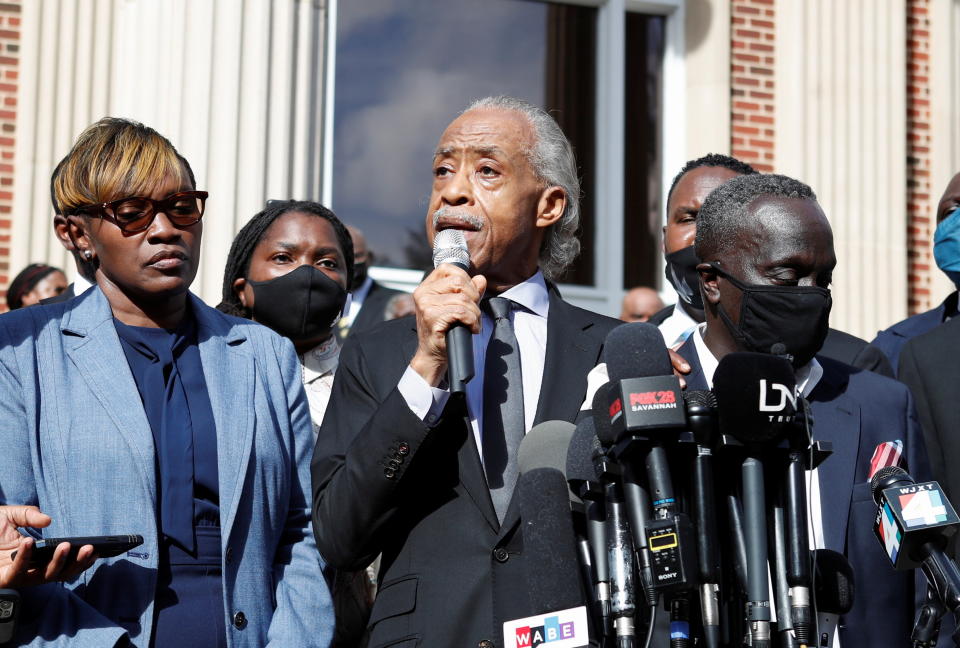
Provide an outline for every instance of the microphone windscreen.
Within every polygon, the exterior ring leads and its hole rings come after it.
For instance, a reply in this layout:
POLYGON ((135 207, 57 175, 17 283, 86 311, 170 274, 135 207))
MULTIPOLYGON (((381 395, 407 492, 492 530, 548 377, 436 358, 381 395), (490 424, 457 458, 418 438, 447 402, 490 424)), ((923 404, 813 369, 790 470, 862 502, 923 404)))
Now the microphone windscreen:
POLYGON ((633 378, 655 376, 673 376, 673 368, 662 336, 657 327, 651 324, 638 322, 620 325, 612 330, 605 339, 603 355, 610 381, 617 381, 633 378))
POLYGON ((593 454, 597 439, 593 418, 586 417, 578 423, 569 444, 566 463, 566 477, 569 482, 582 483, 588 481, 594 481, 596 477, 593 461, 593 454))
POLYGON ((457 265, 463 269, 468 269, 470 264, 469 250, 463 232, 457 229, 445 229, 435 234, 434 239, 432 260, 435 268, 444 263, 451 263, 457 265))
POLYGON ((767 354, 739 352, 726 355, 719 363, 713 378, 713 390, 716 397, 720 432, 733 436, 743 443, 764 443, 777 440, 787 432, 796 417, 796 381, 792 365, 785 358, 767 354))
POLYGON ((815 599, 818 610, 833 614, 840 615, 848 613, 852 608, 854 603, 855 587, 853 570, 848 560, 844 555, 832 550, 824 549, 816 549, 814 553, 814 566, 815 599))
POLYGON ((520 474, 539 468, 552 468, 557 470, 562 474, 566 468, 568 447, 576 429, 572 423, 566 421, 555 420, 543 422, 535 426, 526 434, 519 447, 517 457, 517 466, 520 474))
POLYGON ((914 481, 909 474, 902 468, 898 466, 888 466, 878 470, 871 479, 870 484, 870 489, 876 504, 879 505, 881 501, 883 491, 899 483, 907 483, 912 484, 914 481))
POLYGON ((608 382, 604 384, 596 391, 592 404, 593 417, 595 436, 603 447, 608 447, 616 442, 616 433, 611 426, 610 403, 610 392, 614 387, 613 383, 608 382))
POLYGON ((536 614, 577 607, 585 603, 580 576, 575 535, 568 497, 568 486, 564 476, 560 471, 550 468, 536 468, 520 475, 515 492, 519 502, 523 539, 523 565, 526 579, 525 586, 529 593, 531 608, 536 614))

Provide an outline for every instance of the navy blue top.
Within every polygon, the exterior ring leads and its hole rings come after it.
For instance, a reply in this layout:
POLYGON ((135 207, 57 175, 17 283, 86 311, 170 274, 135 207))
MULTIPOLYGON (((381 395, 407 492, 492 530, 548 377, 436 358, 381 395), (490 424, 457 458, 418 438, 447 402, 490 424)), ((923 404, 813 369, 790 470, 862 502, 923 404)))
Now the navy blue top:
POLYGON ((195 526, 220 526, 216 429, 196 337, 196 320, 190 312, 175 330, 130 326, 113 319, 124 352, 136 383, 155 442, 160 500, 160 532, 191 553, 196 549, 195 526))

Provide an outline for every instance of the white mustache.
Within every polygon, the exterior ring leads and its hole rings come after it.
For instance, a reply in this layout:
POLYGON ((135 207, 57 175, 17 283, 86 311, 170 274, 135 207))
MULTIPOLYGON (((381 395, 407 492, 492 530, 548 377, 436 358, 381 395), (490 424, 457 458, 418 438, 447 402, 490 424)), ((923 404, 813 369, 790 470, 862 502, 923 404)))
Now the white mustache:
POLYGON ((460 222, 477 230, 482 229, 484 224, 483 220, 464 211, 444 206, 435 211, 433 215, 433 226, 436 228, 441 218, 460 222))

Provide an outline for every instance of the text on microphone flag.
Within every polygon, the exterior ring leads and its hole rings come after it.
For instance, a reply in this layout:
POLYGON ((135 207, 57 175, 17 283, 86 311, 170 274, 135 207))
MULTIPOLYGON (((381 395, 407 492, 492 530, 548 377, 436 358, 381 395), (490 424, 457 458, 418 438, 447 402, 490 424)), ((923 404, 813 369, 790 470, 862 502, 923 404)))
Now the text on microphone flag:
POLYGON ((886 552, 892 563, 896 564, 896 560, 898 555, 902 538, 901 532, 898 527, 895 516, 888 504, 884 503, 882 509, 881 518, 881 522, 878 529, 880 533, 886 552))
POLYGON ((909 527, 938 524, 947 521, 948 515, 939 491, 924 490, 899 496, 901 511, 905 524, 909 527))

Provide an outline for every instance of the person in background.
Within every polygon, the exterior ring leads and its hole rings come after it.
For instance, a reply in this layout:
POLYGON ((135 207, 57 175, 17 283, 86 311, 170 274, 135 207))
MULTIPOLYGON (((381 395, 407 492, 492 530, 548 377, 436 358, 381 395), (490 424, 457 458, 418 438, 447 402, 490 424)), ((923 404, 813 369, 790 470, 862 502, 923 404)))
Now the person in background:
MULTIPOLYGON (((354 269, 352 240, 347 230, 333 212, 318 203, 306 201, 272 201, 267 208, 254 216, 238 233, 231 247, 226 264, 219 310, 264 324, 292 342, 299 355, 303 379, 315 433, 323 420, 340 355, 340 346, 334 331, 348 301, 348 291, 354 269)), ((326 573, 333 595, 336 626, 332 648, 353 648, 361 644, 375 591, 376 570, 369 569, 351 572, 328 569, 326 573)))
POLYGON ((642 286, 633 288, 627 292, 623 298, 621 312, 619 319, 625 322, 646 322, 654 315, 663 309, 664 305, 657 292, 652 288, 642 286))
POLYGON ((341 318, 337 330, 337 335, 341 341, 354 333, 366 330, 390 318, 388 314, 389 301, 402 292, 384 286, 373 280, 368 274, 368 270, 375 262, 374 252, 368 249, 366 240, 361 230, 349 225, 347 228, 353 241, 354 257, 354 276, 350 286, 351 300, 347 313, 341 318))
MULTIPOLYGON (((956 286, 960 287, 960 171, 949 182, 938 204, 936 215, 937 227, 934 236, 934 258, 939 269, 945 273, 956 286)), ((878 333, 872 344, 881 350, 889 359, 894 371, 898 372, 901 351, 909 340, 935 329, 958 314, 958 291, 954 289, 939 306, 901 321, 878 333)))
POLYGON ((415 304, 412 293, 401 292, 389 300, 387 307, 386 319, 391 320, 415 314, 415 304))
POLYGON ((40 263, 33 263, 24 268, 12 281, 7 290, 6 299, 8 307, 11 311, 22 307, 36 304, 43 300, 58 296, 67 289, 67 279, 63 271, 55 267, 40 263))
POLYGON ((0 504, 36 505, 50 515, 49 536, 141 534, 145 542, 133 552, 97 561, 79 581, 24 589, 19 642, 31 645, 191 647, 327 645, 333 635, 332 607, 312 533, 308 505, 308 463, 313 437, 296 354, 290 341, 250 321, 225 316, 188 292, 198 267, 207 192, 198 190, 190 165, 161 134, 135 121, 106 117, 83 131, 53 178, 56 208, 62 211, 79 254, 97 263, 96 286, 69 302, 41 305, 0 316, 0 490, 0 504))
POLYGON ((253 320, 272 329, 292 342, 300 359, 303 379, 315 433, 323 419, 339 358, 340 345, 333 332, 348 302, 348 288, 355 267, 351 237, 339 219, 328 209, 318 203, 305 201, 271 201, 270 206, 257 214, 237 233, 230 250, 224 273, 221 301, 217 308, 223 312, 253 320))
MULTIPOLYGON (((712 191, 723 183, 735 177, 758 173, 751 166, 730 156, 713 153, 687 162, 674 179, 667 200, 667 219, 663 231, 663 243, 666 279, 674 286, 679 298, 677 304, 656 314, 650 321, 659 326, 667 345, 673 348, 683 343, 705 316, 696 268, 699 261, 693 246, 697 230, 697 218, 700 207, 712 191)), ((863 340, 847 333, 831 328, 821 350, 821 354, 853 366, 892 377, 893 372, 883 353, 863 340)))

